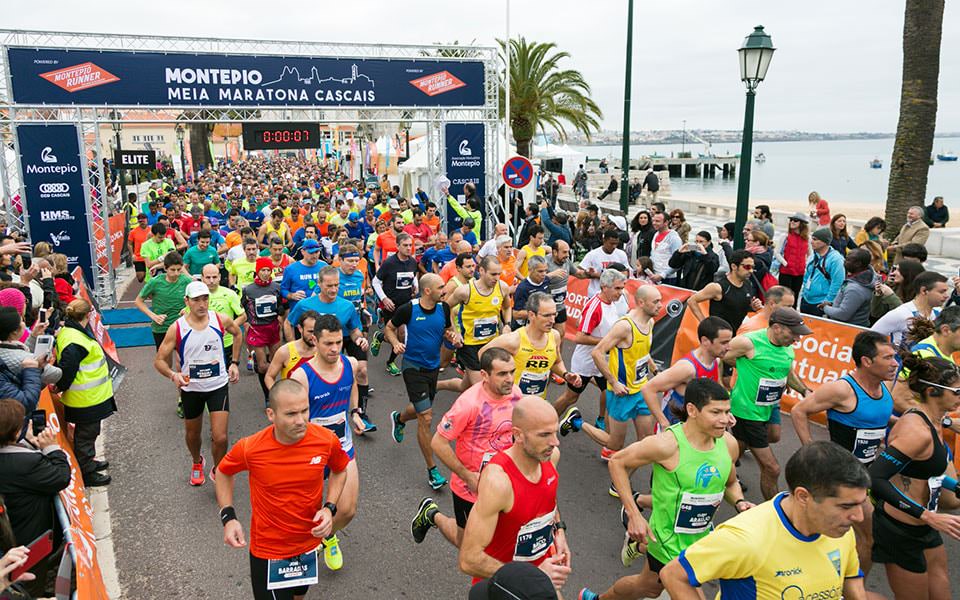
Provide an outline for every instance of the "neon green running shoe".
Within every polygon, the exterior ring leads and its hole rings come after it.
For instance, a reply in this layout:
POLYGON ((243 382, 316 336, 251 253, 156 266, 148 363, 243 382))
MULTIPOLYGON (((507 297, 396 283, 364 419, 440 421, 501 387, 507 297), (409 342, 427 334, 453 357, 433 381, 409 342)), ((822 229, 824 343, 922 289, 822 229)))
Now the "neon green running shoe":
POLYGON ((323 553, 324 561, 328 569, 333 571, 340 570, 343 565, 343 558, 339 546, 339 541, 337 535, 333 535, 323 540, 323 553))

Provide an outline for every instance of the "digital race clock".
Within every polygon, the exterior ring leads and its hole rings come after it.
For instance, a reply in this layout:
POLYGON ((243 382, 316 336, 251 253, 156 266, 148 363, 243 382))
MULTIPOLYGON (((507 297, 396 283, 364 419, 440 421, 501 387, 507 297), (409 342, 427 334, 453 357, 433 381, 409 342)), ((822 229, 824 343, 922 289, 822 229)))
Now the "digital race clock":
POLYGON ((320 131, 318 123, 288 122, 266 123, 253 122, 251 123, 243 123, 242 130, 244 149, 249 150, 278 149, 299 149, 318 148, 320 144, 320 131))

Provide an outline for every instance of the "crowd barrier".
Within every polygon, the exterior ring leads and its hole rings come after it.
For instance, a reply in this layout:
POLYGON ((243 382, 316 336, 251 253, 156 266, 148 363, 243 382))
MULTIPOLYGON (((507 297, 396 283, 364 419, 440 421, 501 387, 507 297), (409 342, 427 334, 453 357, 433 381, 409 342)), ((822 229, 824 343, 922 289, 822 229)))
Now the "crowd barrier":
MULTIPOLYGON (((822 318, 805 315, 804 320, 813 332, 795 343, 795 373, 811 389, 817 389, 821 384, 836 380, 854 369, 851 346, 855 337, 863 328, 822 318)), ((663 300, 663 308, 654 325, 651 355, 658 368, 665 368, 699 345, 696 333, 698 322, 692 311, 687 310, 686 301, 694 292, 681 288, 659 285, 663 300)), ((588 280, 571 278, 565 302, 568 318, 565 324, 565 337, 570 340, 574 339, 582 310, 588 299, 588 280)), ((954 463, 960 470, 960 437, 946 429, 944 436, 946 443, 953 451, 954 463)), ((787 414, 800 399, 800 395, 788 388, 781 402, 781 410, 787 414)), ((625 294, 632 308, 634 304, 634 294, 638 287, 646 284, 633 280, 627 280, 625 294)), ((825 413, 819 413, 812 418, 822 424, 826 423, 825 413)), ((709 314, 708 302, 700 305, 704 314, 709 314)), ((960 362, 960 352, 953 357, 960 362)))

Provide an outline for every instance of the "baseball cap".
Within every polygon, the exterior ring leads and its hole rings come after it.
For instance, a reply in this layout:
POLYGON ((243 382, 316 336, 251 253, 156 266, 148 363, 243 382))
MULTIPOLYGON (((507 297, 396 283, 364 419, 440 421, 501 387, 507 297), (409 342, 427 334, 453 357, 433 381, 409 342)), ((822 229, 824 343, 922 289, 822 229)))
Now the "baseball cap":
POLYGON ((359 214, 355 212, 350 212, 348 216, 349 221, 354 221, 359 220, 359 214))
POLYGON ((312 239, 305 239, 301 247, 303 252, 311 253, 320 252, 320 244, 316 240, 312 239))
POLYGON ((203 296, 209 296, 210 291, 207 285, 201 281, 192 281, 187 286, 185 292, 185 297, 187 298, 194 299, 203 296))
POLYGON ((792 308, 786 307, 777 307, 771 314, 769 320, 769 324, 780 324, 789 328, 794 334, 801 335, 807 335, 813 332, 804 322, 801 314, 792 308))
POLYGON ((395 198, 391 198, 389 201, 389 207, 393 209, 398 209, 400 208, 399 201, 395 198))
POLYGON ((554 600, 559 597, 549 577, 537 567, 525 562, 509 562, 502 567, 489 579, 479 581, 470 589, 468 600, 554 600))

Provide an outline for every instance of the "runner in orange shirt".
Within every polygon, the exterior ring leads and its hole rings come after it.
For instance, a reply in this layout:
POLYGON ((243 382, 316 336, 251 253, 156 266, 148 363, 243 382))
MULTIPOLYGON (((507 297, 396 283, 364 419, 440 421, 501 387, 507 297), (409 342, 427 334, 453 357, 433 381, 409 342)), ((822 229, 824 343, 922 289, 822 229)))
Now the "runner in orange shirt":
POLYGON ((338 501, 345 485, 349 460, 336 434, 321 426, 309 422, 310 406, 306 389, 296 381, 287 379, 276 382, 270 392, 266 414, 272 425, 257 433, 238 441, 217 466, 216 493, 224 530, 224 542, 235 549, 247 546, 242 526, 233 507, 234 476, 244 470, 248 471, 252 512, 251 516, 249 561, 254 600, 268 600, 302 598, 318 577, 317 548, 323 538, 331 535, 338 501), (324 503, 324 474, 329 472, 329 486, 324 503))
POLYGON ((511 294, 518 281, 518 267, 513 247, 513 242, 509 235, 503 235, 496 238, 497 250, 497 257, 502 267, 500 279, 506 283, 511 289, 511 294))
POLYGON ((131 229, 128 238, 131 253, 133 257, 136 277, 138 282, 143 282, 146 274, 146 263, 140 252, 141 247, 144 242, 151 237, 151 230, 148 224, 148 216, 141 212, 137 217, 137 227, 131 229))

